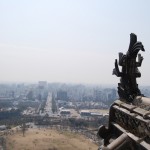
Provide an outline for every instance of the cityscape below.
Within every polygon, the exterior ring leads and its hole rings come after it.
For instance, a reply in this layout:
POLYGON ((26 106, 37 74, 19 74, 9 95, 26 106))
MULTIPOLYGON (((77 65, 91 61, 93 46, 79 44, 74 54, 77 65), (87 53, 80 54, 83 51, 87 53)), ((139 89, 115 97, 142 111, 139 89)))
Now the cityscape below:
MULTIPOLYGON (((22 83, 14 83, 0 84, 0 132, 1 136, 0 143, 1 147, 6 148, 12 148, 10 137, 8 135, 13 133, 14 134, 22 133, 24 138, 24 135, 30 134, 30 128, 32 128, 31 131, 36 130, 37 133, 41 127, 45 130, 49 127, 53 128, 57 131, 61 130, 61 132, 66 130, 70 132, 72 131, 77 132, 83 135, 97 145, 100 145, 101 142, 96 135, 96 132, 99 126, 103 124, 106 125, 108 124, 109 113, 109 109, 112 103, 118 98, 117 89, 113 86, 92 85, 78 84, 56 83, 49 83, 45 81, 40 81, 36 84, 22 83)), ((150 87, 141 87, 141 90, 144 95, 150 97, 150 87)), ((14 148, 20 144, 14 144, 14 148)), ((23 150, 23 147, 18 148, 23 150)))

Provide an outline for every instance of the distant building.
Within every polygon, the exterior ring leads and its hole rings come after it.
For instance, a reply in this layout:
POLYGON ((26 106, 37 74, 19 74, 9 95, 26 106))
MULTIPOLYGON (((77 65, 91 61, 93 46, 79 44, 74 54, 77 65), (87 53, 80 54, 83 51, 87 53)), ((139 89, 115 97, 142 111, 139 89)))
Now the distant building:
POLYGON ((86 110, 82 110, 80 113, 81 116, 83 117, 87 117, 91 116, 91 112, 86 110))
POLYGON ((65 91, 58 91, 57 94, 57 100, 62 100, 67 101, 68 99, 67 92, 65 91))
POLYGON ((45 89, 47 86, 47 82, 45 81, 39 81, 38 83, 38 87, 41 89, 45 89))
POLYGON ((80 113, 81 117, 89 117, 96 118, 103 117, 103 114, 101 113, 95 112, 91 112, 88 110, 82 110, 80 113))
POLYGON ((64 110, 64 109, 60 111, 60 114, 63 115, 71 115, 71 114, 70 110, 64 110))
POLYGON ((94 100, 97 101, 101 101, 102 96, 102 92, 98 90, 94 90, 94 100))
POLYGON ((91 112, 91 116, 94 117, 103 117, 103 114, 94 112, 91 112))

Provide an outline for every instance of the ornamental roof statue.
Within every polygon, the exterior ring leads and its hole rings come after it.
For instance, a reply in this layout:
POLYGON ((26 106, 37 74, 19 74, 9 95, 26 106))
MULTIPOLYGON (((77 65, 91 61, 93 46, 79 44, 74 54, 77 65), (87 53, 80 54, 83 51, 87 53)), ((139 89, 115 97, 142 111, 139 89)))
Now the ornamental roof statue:
POLYGON ((118 82, 118 93, 121 100, 125 100, 131 103, 136 96, 140 96, 141 94, 140 89, 139 91, 138 85, 136 81, 136 78, 141 77, 141 73, 139 72, 138 67, 140 67, 142 63, 143 59, 143 58, 140 53, 139 55, 138 53, 141 49, 141 51, 145 51, 144 47, 142 43, 137 41, 137 36, 133 33, 131 33, 130 36, 130 41, 129 48, 126 54, 124 55, 123 53, 119 53, 119 63, 116 58, 115 63, 115 69, 113 69, 113 75, 114 73, 117 77, 121 77, 120 82, 119 84, 118 82), (122 67, 122 71, 120 73, 118 65, 122 67), (138 61, 136 61, 137 55, 138 57, 138 61))

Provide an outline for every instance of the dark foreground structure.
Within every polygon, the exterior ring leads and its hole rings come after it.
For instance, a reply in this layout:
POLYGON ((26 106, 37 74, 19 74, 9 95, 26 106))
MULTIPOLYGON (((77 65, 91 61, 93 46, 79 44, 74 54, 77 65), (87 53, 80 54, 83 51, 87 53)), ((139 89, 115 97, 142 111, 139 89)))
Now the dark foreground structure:
POLYGON ((102 126, 99 127, 98 135, 103 139, 104 139, 104 144, 98 148, 100 149, 98 150, 150 150, 150 98, 145 97, 141 93, 138 87, 138 85, 136 81, 136 78, 141 77, 141 74, 137 68, 141 66, 143 59, 143 57, 139 54, 138 54, 140 50, 145 51, 143 46, 141 42, 137 42, 137 36, 131 32, 130 37, 130 41, 129 48, 126 54, 120 53, 119 54, 119 61, 115 60, 115 69, 113 70, 113 74, 114 74, 118 77, 120 77, 120 83, 118 83, 118 91, 119 99, 115 101, 114 102, 110 108, 109 115, 109 122, 108 127, 102 126), (122 71, 120 71, 118 65, 122 67, 122 71))

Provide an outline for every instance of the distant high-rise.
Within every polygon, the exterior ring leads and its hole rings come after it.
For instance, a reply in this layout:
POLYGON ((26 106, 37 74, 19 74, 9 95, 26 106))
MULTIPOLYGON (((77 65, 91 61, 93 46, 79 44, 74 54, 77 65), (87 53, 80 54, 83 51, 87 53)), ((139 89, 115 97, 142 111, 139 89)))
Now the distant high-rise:
POLYGON ((57 94, 57 99, 60 100, 66 100, 64 101, 68 100, 67 92, 65 91, 58 91, 57 94))
POLYGON ((45 81, 39 81, 38 86, 40 89, 43 89, 47 87, 47 82, 45 81))
POLYGON ((97 101, 101 101, 102 96, 102 92, 99 90, 94 90, 94 100, 97 101))

